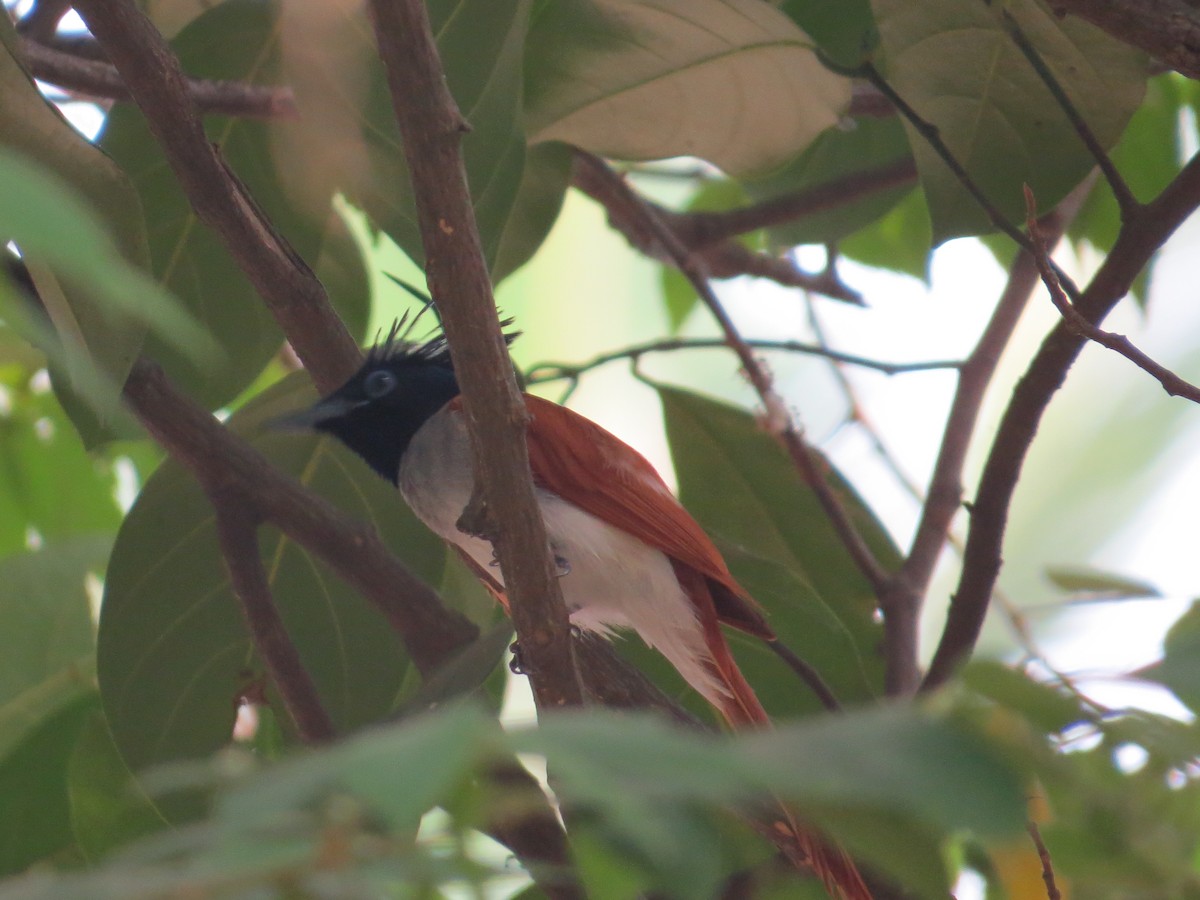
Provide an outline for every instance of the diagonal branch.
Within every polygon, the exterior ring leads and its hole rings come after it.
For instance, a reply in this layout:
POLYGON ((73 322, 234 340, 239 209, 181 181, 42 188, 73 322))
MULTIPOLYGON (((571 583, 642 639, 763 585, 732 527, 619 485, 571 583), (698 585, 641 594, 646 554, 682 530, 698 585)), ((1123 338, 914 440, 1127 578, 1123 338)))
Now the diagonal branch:
POLYGON ((540 511, 534 496, 525 437, 527 415, 507 352, 480 243, 460 147, 466 125, 449 91, 423 0, 372 0, 369 7, 411 178, 425 254, 427 278, 445 330, 459 384, 472 445, 477 493, 460 521, 461 528, 490 537, 500 560, 513 618, 540 710, 583 703, 570 635, 570 627, 540 511))
MULTIPOLYGON (((33 77, 68 91, 89 97, 123 101, 132 100, 132 95, 117 69, 107 62, 73 54, 23 36, 19 41, 19 51, 25 65, 33 77)), ((298 114, 293 93, 289 87, 261 86, 239 82, 206 80, 188 78, 186 82, 188 92, 197 109, 205 113, 258 118, 296 118, 298 114)))
MULTIPOLYGON (((1001 550, 1008 512, 1021 470, 1041 418, 1087 340, 1063 320, 1050 332, 1015 390, 992 445, 973 504, 962 573, 950 606, 946 624, 922 689, 932 689, 946 682, 975 647, 1001 566, 1001 550)), ((1108 257, 1074 305, 1079 314, 1090 324, 1098 324, 1127 293, 1137 275, 1176 229, 1200 204, 1200 156, 1193 158, 1159 196, 1127 218, 1108 257)))
POLYGON ((659 242, 679 269, 688 279, 720 325, 727 345, 735 352, 744 371, 763 403, 769 430, 780 442, 808 486, 814 493, 847 551, 878 595, 891 578, 882 568, 824 477, 823 465, 794 424, 785 404, 775 391, 769 375, 739 333, 710 286, 696 259, 674 233, 624 181, 600 159, 582 151, 576 151, 577 164, 590 170, 590 178, 608 180, 609 209, 619 209, 621 216, 635 220, 659 242))
POLYGON ((339 387, 361 364, 361 352, 332 308, 323 287, 305 263, 266 218, 208 140, 177 58, 148 18, 129 0, 77 0, 75 7, 116 68, 145 117, 199 220, 219 234, 226 248, 264 300, 323 394, 339 387))
POLYGON ((309 744, 325 742, 335 738, 335 730, 331 719, 321 703, 317 689, 288 633, 276 606, 262 565, 258 537, 259 521, 252 508, 238 493, 211 488, 209 498, 214 508, 217 536, 233 590, 239 601, 256 649, 266 665, 283 704, 303 741, 309 744))
POLYGON ((1195 79, 1200 78, 1200 11, 1191 0, 1050 0, 1048 5, 1059 16, 1070 14, 1091 22, 1118 40, 1141 49, 1187 77, 1195 79))

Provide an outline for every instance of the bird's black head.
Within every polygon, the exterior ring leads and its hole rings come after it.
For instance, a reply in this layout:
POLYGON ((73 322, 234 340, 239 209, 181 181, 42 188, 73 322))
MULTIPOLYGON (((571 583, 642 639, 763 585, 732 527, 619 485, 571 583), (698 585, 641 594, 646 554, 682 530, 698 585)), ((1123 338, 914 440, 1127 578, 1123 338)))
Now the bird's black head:
MULTIPOLYGON (((385 339, 369 351, 362 367, 340 388, 306 411, 279 421, 285 427, 308 427, 334 435, 362 458, 380 475, 396 485, 400 462, 413 437, 425 422, 460 393, 445 338, 441 334, 420 343, 408 339, 417 321, 407 325, 403 318, 394 325, 385 339)), ((518 334, 506 333, 506 340, 511 343, 518 334)))
POLYGON ((362 367, 340 388, 317 403, 309 410, 282 420, 281 424, 291 427, 309 427, 335 436, 360 456, 379 474, 393 483, 397 482, 400 461, 413 437, 424 423, 459 393, 445 338, 441 335, 418 344, 407 341, 403 320, 394 326, 385 340, 370 350, 362 367))

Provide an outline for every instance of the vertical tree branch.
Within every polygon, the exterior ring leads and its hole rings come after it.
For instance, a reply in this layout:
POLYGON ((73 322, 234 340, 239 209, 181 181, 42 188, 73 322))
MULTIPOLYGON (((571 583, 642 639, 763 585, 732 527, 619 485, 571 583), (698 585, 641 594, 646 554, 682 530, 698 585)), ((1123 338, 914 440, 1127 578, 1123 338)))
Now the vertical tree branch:
MULTIPOLYGON (((1001 549, 1010 505, 1023 464, 1044 412, 1087 340, 1064 321, 1051 331, 1013 393, 988 456, 972 509, 962 573, 950 606, 947 621, 922 689, 928 690, 945 683, 970 654, 978 638, 1001 566, 1001 549)), ((1087 322, 1098 324, 1128 291, 1137 275, 1178 226, 1200 205, 1200 157, 1194 157, 1158 197, 1127 218, 1108 257, 1074 305, 1087 322)))
POLYGON ((513 373, 496 311, 472 208, 460 146, 466 125, 449 91, 422 0, 371 0, 370 9, 411 176, 426 259, 426 275, 440 312, 460 386, 472 444, 481 509, 473 501, 459 526, 491 538, 500 562, 514 620, 539 708, 548 709, 582 703, 569 628, 541 515, 534 496, 525 441, 526 411, 513 373))
POLYGON ((250 506, 239 497, 212 485, 205 485, 215 512, 217 536, 233 590, 241 605, 255 648, 265 664, 287 711, 303 741, 310 744, 328 741, 335 737, 335 730, 331 719, 321 703, 317 689, 290 638, 276 606, 261 562, 257 530, 258 522, 250 506))

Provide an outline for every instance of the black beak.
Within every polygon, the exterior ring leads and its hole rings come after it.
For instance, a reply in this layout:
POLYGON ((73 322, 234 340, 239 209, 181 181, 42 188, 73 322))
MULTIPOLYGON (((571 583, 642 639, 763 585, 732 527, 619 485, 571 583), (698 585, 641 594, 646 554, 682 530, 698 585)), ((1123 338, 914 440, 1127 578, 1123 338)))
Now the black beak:
POLYGON ((269 420, 265 424, 266 428, 276 430, 309 430, 319 427, 322 423, 340 418, 365 404, 365 401, 353 401, 336 397, 330 397, 320 401, 308 409, 292 413, 269 420))

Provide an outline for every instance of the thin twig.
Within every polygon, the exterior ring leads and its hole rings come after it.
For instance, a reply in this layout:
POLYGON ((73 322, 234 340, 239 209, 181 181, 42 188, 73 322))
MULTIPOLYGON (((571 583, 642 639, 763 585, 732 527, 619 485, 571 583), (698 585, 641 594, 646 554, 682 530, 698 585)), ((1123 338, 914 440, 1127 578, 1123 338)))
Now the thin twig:
MULTIPOLYGON (((624 360, 636 361, 646 354, 684 350, 728 348, 726 340, 719 338, 679 338, 653 341, 598 355, 582 363, 574 364, 548 362, 535 365, 526 372, 525 379, 528 384, 536 384, 565 379, 574 380, 589 371, 615 361, 624 360)), ((746 339, 746 344, 757 350, 777 350, 819 356, 838 362, 870 369, 889 375, 934 370, 958 369, 963 362, 951 360, 937 360, 906 363, 882 361, 830 349, 822 345, 786 340, 746 339)))
POLYGON ((767 279, 785 287, 793 287, 859 306, 864 305, 861 294, 843 283, 835 270, 827 269, 818 273, 812 273, 801 270, 790 254, 781 256, 755 251, 733 238, 696 250, 711 278, 723 279, 745 276, 767 279))
POLYGON ((1091 128, 1078 111, 1061 84, 1026 35, 1018 22, 1008 9, 1000 8, 999 13, 1001 21, 1013 42, 1029 63, 1053 97, 1092 156, 1108 183, 1123 216, 1140 206, 1125 180, 1100 144, 1091 128))
MULTIPOLYGON (((930 690, 946 682, 975 647, 1001 566, 1001 550, 1008 512, 1024 460, 1046 409, 1087 340, 1063 320, 1049 334, 1015 390, 993 441, 973 505, 962 573, 948 612, 946 626, 921 689, 930 690)), ((1078 313, 1091 325, 1100 322, 1129 290, 1135 278, 1180 224, 1200 205, 1200 157, 1194 157, 1158 196, 1123 223, 1115 244, 1087 288, 1074 304, 1078 313)))
POLYGON ((606 185, 606 209, 619 209, 623 217, 640 220, 640 227, 651 233, 672 258, 675 264, 688 279, 720 326, 728 346, 735 352, 743 369, 763 404, 767 429, 778 439, 829 518, 834 529, 856 565, 876 591, 881 591, 890 576, 881 567, 825 478, 824 465, 807 445, 782 400, 775 391, 769 375, 741 336, 688 249, 629 186, 599 158, 576 150, 577 165, 591 169, 591 177, 606 185))
POLYGON ((310 269, 269 222, 208 140, 178 61, 160 33, 131 0, 76 0, 75 8, 109 56, 144 115, 198 218, 220 235, 223 244, 262 297, 323 394, 339 387, 361 365, 361 352, 329 302, 327 294, 310 269))
MULTIPOLYGON (((852 73, 866 78, 892 102, 901 114, 929 145, 981 208, 991 224, 1027 251, 1031 250, 1029 238, 1000 211, 974 180, 944 141, 938 128, 925 119, 896 92, 877 69, 868 62, 852 73)), ((1078 289, 1065 273, 1057 271, 1064 288, 1072 298, 1078 297, 1078 289)))
POLYGON ((1036 849, 1042 868, 1042 875, 1046 888, 1048 900, 1061 900, 1062 895, 1057 886, 1051 858, 1042 838, 1037 824, 1031 820, 1027 824, 1027 829, 1036 849))
POLYGON ((461 140, 468 127, 449 91, 423 0, 370 0, 369 9, 409 169, 425 255, 427 280, 441 316, 459 383, 472 447, 476 488, 458 527, 490 539, 500 562, 510 609, 540 711, 581 704, 583 699, 570 636, 570 626, 541 514, 534 495, 525 438, 527 414, 515 378, 492 295, 488 269, 484 260, 461 152, 461 140))
POLYGON ((315 684, 305 667, 274 602, 261 560, 257 530, 259 522, 251 507, 236 494, 210 487, 209 497, 215 512, 216 532, 233 591, 241 606, 255 649, 265 664, 284 705, 302 740, 309 744, 331 741, 336 735, 332 721, 322 704, 315 684))
POLYGON ((1142 351, 1126 336, 1103 330, 1086 320, 1065 295, 1054 271, 1049 264, 1046 245, 1034 219, 1036 212, 1036 202, 1031 190, 1026 186, 1025 191, 1028 213, 1030 217, 1030 232, 1037 250, 1036 258, 1043 282, 1047 287, 1052 301, 1070 328, 1078 334, 1123 356, 1158 380, 1168 395, 1182 397, 1200 404, 1200 389, 1157 362, 1142 351))
MULTIPOLYGON (((109 63, 68 53, 23 36, 17 46, 30 75, 72 93, 89 97, 125 101, 133 99, 129 89, 116 68, 109 63)), ((189 79, 185 82, 191 99, 199 110, 205 113, 254 118, 295 118, 299 115, 292 90, 287 87, 261 86, 242 82, 189 79)))

